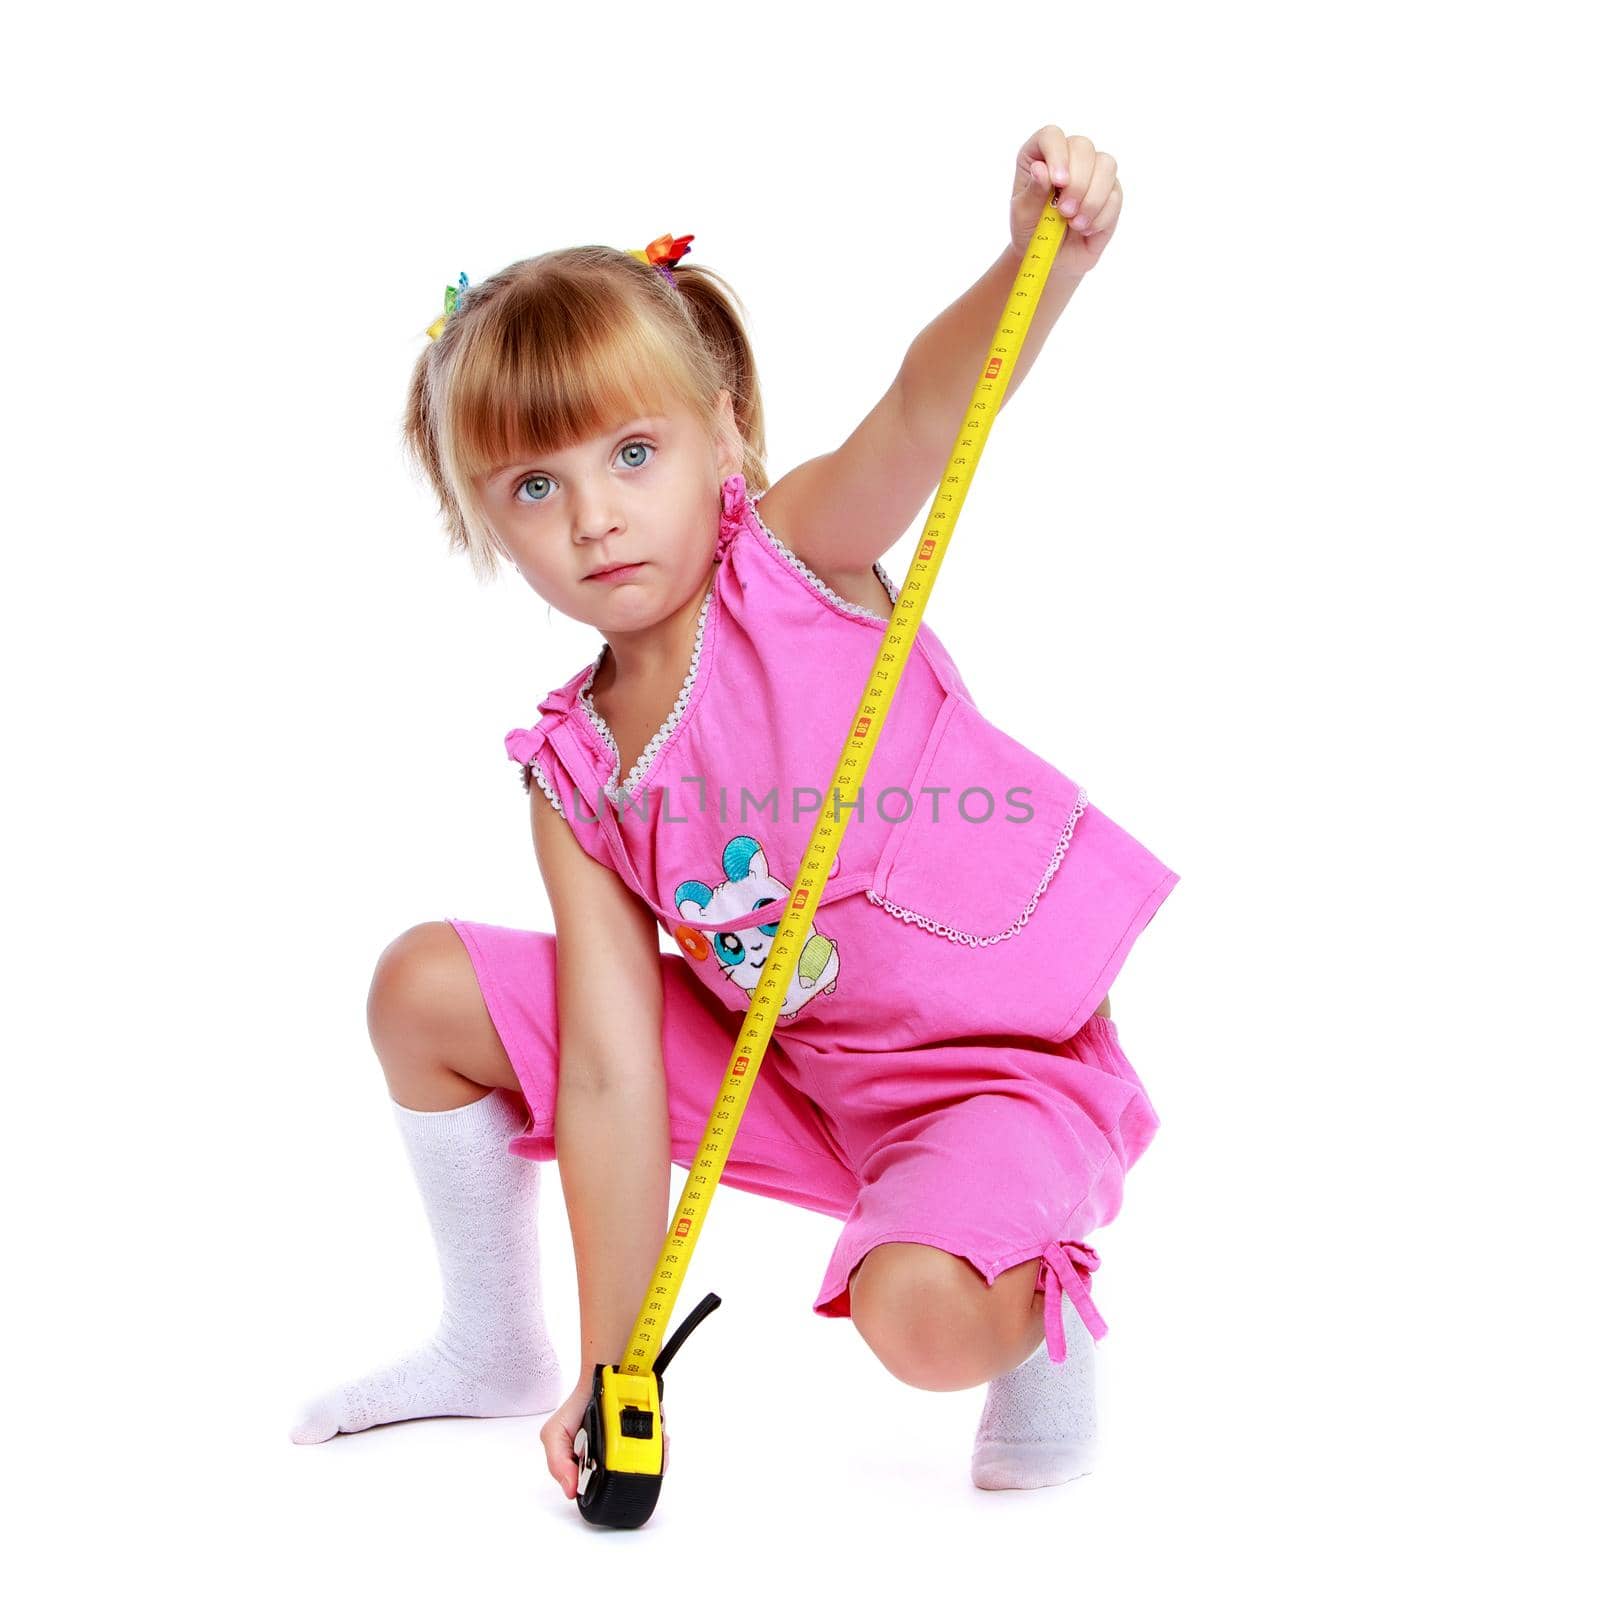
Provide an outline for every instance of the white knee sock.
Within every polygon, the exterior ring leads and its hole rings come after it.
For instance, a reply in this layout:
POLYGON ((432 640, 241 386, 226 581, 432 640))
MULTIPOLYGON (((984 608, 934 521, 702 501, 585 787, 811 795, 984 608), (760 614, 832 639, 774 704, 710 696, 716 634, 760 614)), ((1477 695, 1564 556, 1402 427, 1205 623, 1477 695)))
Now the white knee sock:
POLYGON ((1097 1437, 1093 1339, 1069 1297, 1062 1296, 1062 1308, 1066 1339, 1066 1360, 1059 1365, 1049 1362, 1047 1345, 1042 1341, 1028 1361, 990 1382, 972 1453, 972 1478, 976 1486, 987 1489, 1034 1488, 1064 1482, 1091 1472, 1095 1461, 1097 1437))
POLYGON ((434 1337, 393 1364, 320 1395, 305 1408, 289 1437, 304 1445, 391 1421, 441 1415, 483 1417, 537 1414, 554 1410, 563 1396, 557 1357, 544 1324, 539 1270, 538 1223, 539 1164, 508 1153, 506 1141, 524 1128, 527 1109, 519 1096, 493 1089, 477 1101, 447 1111, 421 1112, 392 1103, 433 1234, 442 1278, 444 1309, 434 1337))

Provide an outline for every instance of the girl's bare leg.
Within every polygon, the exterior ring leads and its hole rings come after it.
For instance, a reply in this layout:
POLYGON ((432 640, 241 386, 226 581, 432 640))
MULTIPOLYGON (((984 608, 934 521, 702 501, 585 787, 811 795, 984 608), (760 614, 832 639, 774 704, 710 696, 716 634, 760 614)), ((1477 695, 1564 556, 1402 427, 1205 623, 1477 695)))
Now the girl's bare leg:
POLYGON ((387 1422, 442 1415, 485 1417, 538 1414, 554 1410, 562 1395, 558 1362, 546 1330, 541 1302, 537 1224, 540 1166, 507 1151, 507 1141, 526 1127, 527 1107, 483 1003, 466 949, 448 922, 414 926, 390 945, 379 958, 368 999, 369 1030, 390 1087, 390 1097, 433 1236, 444 1290, 443 1314, 433 1338, 388 1365, 320 1395, 305 1408, 290 1434, 296 1443, 313 1443, 387 1422))
POLYGON ((376 966, 367 1001, 368 1032, 385 1074, 392 1101, 411 1110, 430 1112, 453 1109, 481 1099, 490 1087, 521 1093, 512 1066, 490 1018, 464 945, 449 923, 431 921, 409 930, 385 949, 376 966))
POLYGON ((850 1277, 852 1321, 887 1369, 902 1381, 920 1388, 944 1391, 971 1387, 1007 1372, 1026 1359, 1043 1338, 1043 1296, 1032 1289, 1039 1269, 1036 1257, 999 1274, 992 1286, 963 1258, 929 1245, 896 1241, 879 1245, 867 1253, 850 1277))

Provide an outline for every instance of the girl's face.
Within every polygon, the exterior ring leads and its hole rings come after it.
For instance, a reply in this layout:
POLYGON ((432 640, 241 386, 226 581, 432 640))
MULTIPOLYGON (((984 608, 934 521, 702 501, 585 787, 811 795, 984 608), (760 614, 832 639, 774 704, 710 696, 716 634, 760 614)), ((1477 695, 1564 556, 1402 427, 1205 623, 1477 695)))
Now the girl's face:
POLYGON ((703 592, 718 536, 722 480, 741 469, 742 453, 728 390, 720 391, 717 426, 710 438, 696 418, 683 409, 619 420, 615 426, 565 449, 503 467, 481 486, 482 509, 508 556, 538 595, 563 613, 607 632, 632 632, 675 613, 703 592), (627 566, 608 580, 597 576, 601 569, 627 566))

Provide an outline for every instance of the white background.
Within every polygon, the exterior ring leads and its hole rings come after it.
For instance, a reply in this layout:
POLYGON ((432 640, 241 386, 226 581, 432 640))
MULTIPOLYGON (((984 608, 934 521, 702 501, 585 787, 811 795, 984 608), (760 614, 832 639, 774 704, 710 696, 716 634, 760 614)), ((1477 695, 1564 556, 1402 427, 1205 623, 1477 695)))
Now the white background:
MULTIPOLYGON (((682 6, 78 7, 9 24, 6 649, 8 978, 11 1578, 39 1595, 145 1578, 172 1594, 541 1592, 626 1583, 674 1594, 768 1582, 800 1592, 1171 1594, 1208 1578, 1243 1594, 1586 1589, 1576 1527, 1592 1508, 1593 1018, 1592 704, 1594 277, 1592 84, 1556 10, 1459 5, 764 8, 682 6), (977 1492, 967 1462, 982 1393, 910 1390, 884 1371, 850 1324, 810 1314, 835 1224, 722 1188, 680 1305, 725 1297, 676 1365, 673 1468, 648 1527, 606 1539, 546 1475, 536 1419, 424 1421, 296 1448, 286 1431, 302 1399, 425 1338, 439 1310, 432 1250, 364 1022, 373 961, 405 927, 446 916, 549 928, 520 785, 500 741, 599 645, 519 583, 476 584, 397 449, 403 389, 446 284, 561 245, 682 235, 745 299, 765 389, 774 475, 838 444, 888 385, 909 342, 1002 248, 1016 151, 1047 122, 1115 154, 1127 198, 1118 232, 994 430, 928 614, 988 713, 1086 785, 1096 803, 1183 875, 1114 985, 1113 1014, 1164 1122, 1100 1248, 1102 1464, 1090 1479, 1028 1494, 977 1492)), ((578 1342, 571 1250, 554 1166, 542 1191, 548 1320, 572 1382, 578 1342)), ((903 577, 920 519, 885 562, 903 577)))

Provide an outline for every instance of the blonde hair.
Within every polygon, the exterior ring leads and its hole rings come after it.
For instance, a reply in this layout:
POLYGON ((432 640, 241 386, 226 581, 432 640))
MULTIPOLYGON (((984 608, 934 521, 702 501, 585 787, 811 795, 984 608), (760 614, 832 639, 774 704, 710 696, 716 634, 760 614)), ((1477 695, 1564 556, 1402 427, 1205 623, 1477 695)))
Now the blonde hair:
POLYGON ((754 359, 735 294, 711 269, 683 262, 674 268, 676 285, 624 249, 587 245, 561 249, 514 263, 464 291, 440 333, 418 357, 409 386, 402 428, 402 448, 423 472, 437 497, 452 549, 464 549, 480 581, 496 574, 504 553, 482 513, 476 483, 505 463, 572 446, 627 417, 657 413, 674 399, 713 432, 720 388, 729 389, 743 448, 743 473, 752 494, 768 488, 764 418, 754 359))

